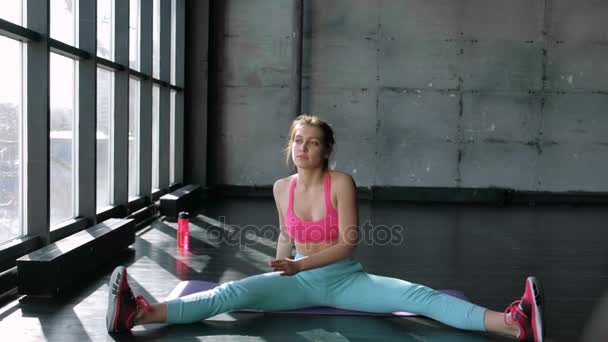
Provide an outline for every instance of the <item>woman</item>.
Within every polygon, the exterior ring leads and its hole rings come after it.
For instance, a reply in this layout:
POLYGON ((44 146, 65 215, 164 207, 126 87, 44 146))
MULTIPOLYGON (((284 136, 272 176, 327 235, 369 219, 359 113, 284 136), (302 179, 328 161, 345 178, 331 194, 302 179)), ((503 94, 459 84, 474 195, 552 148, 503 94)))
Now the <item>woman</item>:
POLYGON ((262 310, 283 310, 314 306, 330 306, 343 309, 373 312, 387 312, 406 311, 423 315, 460 329, 486 331, 527 340, 542 341, 541 293, 539 284, 533 276, 527 279, 523 297, 509 305, 504 313, 492 311, 421 285, 394 278, 385 277, 366 273, 353 256, 358 236, 358 214, 355 185, 351 176, 342 172, 330 171, 328 166, 334 145, 333 131, 329 125, 315 116, 301 115, 292 122, 288 144, 285 150, 287 162, 292 161, 298 173, 275 182, 273 189, 280 225, 276 257, 270 264, 274 271, 225 283, 212 290, 201 292, 164 303, 148 305, 142 297, 134 298, 126 280, 126 269, 118 267, 111 276, 107 322, 109 332, 128 330, 135 325, 151 323, 191 323, 225 312, 246 308, 262 310), (297 251, 295 259, 289 259, 294 244, 297 251))

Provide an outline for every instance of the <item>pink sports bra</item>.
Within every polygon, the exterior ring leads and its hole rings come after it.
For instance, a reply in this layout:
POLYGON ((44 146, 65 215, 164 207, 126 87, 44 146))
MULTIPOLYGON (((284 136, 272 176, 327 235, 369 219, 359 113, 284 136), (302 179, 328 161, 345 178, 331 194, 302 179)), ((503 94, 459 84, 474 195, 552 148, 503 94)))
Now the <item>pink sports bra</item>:
POLYGON ((315 221, 305 221, 296 216, 293 208, 294 196, 294 190, 296 185, 297 175, 292 180, 290 186, 288 207, 286 217, 287 230, 290 236, 298 243, 313 242, 328 242, 338 240, 338 211, 331 205, 330 194, 331 184, 329 171, 327 171, 324 180, 324 191, 326 207, 326 214, 322 219, 315 221))

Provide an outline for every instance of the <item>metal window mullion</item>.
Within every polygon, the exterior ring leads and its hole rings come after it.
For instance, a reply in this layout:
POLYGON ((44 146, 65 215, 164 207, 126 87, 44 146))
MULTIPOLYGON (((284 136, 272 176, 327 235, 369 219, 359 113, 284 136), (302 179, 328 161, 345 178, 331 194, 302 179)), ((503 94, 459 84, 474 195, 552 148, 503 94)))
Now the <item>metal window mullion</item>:
POLYGON ((182 91, 177 91, 175 98, 175 164, 174 168, 175 176, 175 183, 183 183, 184 153, 184 96, 182 91))
MULTIPOLYGON (((27 234, 40 237, 44 246, 50 242, 50 137, 49 96, 50 69, 49 40, 43 39, 39 41, 30 41, 26 46, 27 52, 25 88, 24 111, 26 119, 24 139, 25 145, 25 197, 24 202, 25 206, 24 225, 27 234)), ((28 28, 44 36, 48 36, 50 27, 49 18, 49 0, 41 0, 34 6, 27 6, 27 18, 28 28)))
POLYGON ((96 58, 95 56, 96 62, 99 66, 103 66, 106 69, 110 71, 119 71, 128 70, 128 68, 121 64, 119 64, 110 60, 97 56, 96 58))
POLYGON ((159 174, 159 189, 167 189, 169 185, 169 168, 170 158, 169 154, 170 142, 170 89, 167 87, 171 80, 171 0, 160 0, 160 81, 167 82, 160 87, 159 112, 159 174))
MULTIPOLYGON (((92 55, 83 49, 73 46, 52 38, 49 38, 49 43, 51 51, 53 52, 69 58, 78 60, 91 58, 92 55)), ((89 23, 80 23, 88 26, 89 23)))
MULTIPOLYGON (((176 0, 175 47, 175 85, 184 88, 185 43, 185 13, 186 5, 185 0, 176 0)), ((175 99, 175 163, 174 167, 175 177, 175 183, 184 183, 184 95, 184 91, 177 91, 175 99)))
POLYGON ((171 0, 160 0, 160 70, 159 79, 170 84, 171 82, 171 0))
POLYGON ((170 89, 166 87, 160 87, 159 110, 159 166, 159 189, 167 189, 169 185, 169 169, 170 157, 169 153, 170 143, 170 89))
MULTIPOLYGON (((139 130, 140 144, 140 151, 139 192, 140 196, 151 198, 152 141, 152 77, 141 80, 140 89, 140 122, 139 130)), ((141 1, 140 30, 140 70, 142 74, 152 76, 152 61, 153 11, 153 1, 141 1)))
POLYGON ((177 26, 176 28, 177 10, 177 5, 176 0, 170 0, 171 8, 171 16, 170 14, 171 19, 170 24, 171 24, 170 43, 171 48, 170 49, 170 71, 171 69, 170 76, 170 84, 174 84, 176 83, 175 79, 176 75, 175 76, 176 69, 175 71, 176 63, 175 65, 176 57, 175 55, 176 51, 176 44, 175 37, 177 26))
POLYGON ((151 80, 142 80, 140 86, 140 122, 139 131, 140 142, 139 157, 140 161, 139 180, 139 188, 140 196, 151 197, 152 179, 152 96, 153 86, 151 80))
POLYGON ((42 38, 40 34, 34 31, 17 24, 8 21, 0 18, 0 35, 24 42, 35 40, 33 41, 37 41, 42 38))
MULTIPOLYGON (((128 202, 128 160, 129 156, 128 152, 129 108, 129 73, 128 68, 115 71, 114 83, 114 98, 113 137, 114 141, 113 148, 113 200, 112 205, 126 205, 128 202)), ((115 60, 117 64, 129 66, 129 18, 130 2, 123 0, 114 0, 114 42, 115 60)))
MULTIPOLYGON (((78 123, 76 131, 77 141, 77 153, 78 191, 77 200, 78 206, 77 210, 78 215, 87 218, 92 224, 96 223, 96 106, 97 72, 95 58, 89 58, 78 61, 78 84, 77 88, 78 106, 77 111, 78 123)), ((97 9, 95 0, 79 0, 79 20, 78 39, 80 48, 92 56, 96 55, 96 33, 97 29, 96 20, 97 9)))
POLYGON ((176 77, 175 75, 176 86, 184 88, 184 71, 185 34, 185 6, 186 8, 185 0, 176 0, 176 41, 175 47, 176 49, 175 54, 176 62, 175 69, 176 77))
POLYGON ((149 79, 149 76, 142 73, 138 71, 131 69, 129 69, 129 72, 130 76, 137 78, 138 80, 142 80, 149 79))

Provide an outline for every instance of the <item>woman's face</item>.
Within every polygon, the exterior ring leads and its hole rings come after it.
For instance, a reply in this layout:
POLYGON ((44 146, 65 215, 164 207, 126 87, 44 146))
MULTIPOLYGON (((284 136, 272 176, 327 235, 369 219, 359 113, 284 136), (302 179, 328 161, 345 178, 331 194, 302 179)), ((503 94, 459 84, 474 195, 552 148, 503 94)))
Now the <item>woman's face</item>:
POLYGON ((317 168, 322 167, 324 159, 328 158, 323 142, 323 133, 321 129, 315 126, 311 126, 304 124, 298 124, 295 129, 291 153, 294 164, 299 168, 317 168))

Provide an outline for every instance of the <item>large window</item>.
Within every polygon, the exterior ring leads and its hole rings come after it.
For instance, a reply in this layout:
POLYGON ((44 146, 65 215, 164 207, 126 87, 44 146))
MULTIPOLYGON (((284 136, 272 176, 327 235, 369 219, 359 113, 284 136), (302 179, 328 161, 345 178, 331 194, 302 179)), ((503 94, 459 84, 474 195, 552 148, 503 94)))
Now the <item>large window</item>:
POLYGON ((139 135, 140 103, 140 81, 135 78, 130 78, 129 89, 129 131, 128 135, 129 143, 129 173, 128 177, 129 195, 129 199, 139 195, 139 157, 140 153, 139 146, 139 135))
MULTIPOLYGON (((77 46, 76 31, 77 11, 76 7, 79 0, 50 0, 50 37, 70 45, 77 46)), ((31 0, 31 2, 35 2, 37 0, 31 0)))
POLYGON ((114 20, 113 22, 114 14, 114 0, 97 0, 97 56, 107 59, 112 60, 114 59, 114 20))
POLYGON ((22 235, 22 168, 22 107, 22 62, 23 58, 22 49, 22 43, 11 39, 0 36, 0 74, 2 78, 0 82, 0 244, 5 241, 22 235))
POLYGON ((159 127, 160 99, 160 87, 154 83, 153 90, 153 97, 152 120, 152 189, 159 189, 159 141, 160 131, 159 127))
POLYGON ((41 237, 44 242, 52 242, 83 227, 88 222, 96 222, 114 214, 117 206, 137 207, 142 203, 157 199, 158 194, 168 190, 166 186, 179 180, 182 168, 175 165, 176 160, 181 161, 182 144, 175 144, 181 139, 183 90, 180 85, 183 75, 185 0, 0 0, 0 273, 14 263, 15 249, 32 247, 33 240, 16 240, 10 245, 4 242, 27 235, 41 237))
POLYGON ((11 22, 22 26, 23 12, 23 0, 0 0, 0 18, 11 22))
POLYGON ((153 0, 153 78, 160 79, 160 69, 160 21, 161 17, 160 12, 160 0, 153 0))
POLYGON ((51 52, 50 59, 50 222, 51 226, 71 218, 75 217, 76 190, 75 173, 76 169, 75 164, 75 120, 76 108, 75 104, 76 74, 76 61, 51 52))
POLYGON ((169 147, 170 165, 169 170, 170 184, 175 183, 175 141, 176 137, 175 130, 176 98, 176 94, 177 94, 175 90, 171 90, 170 97, 170 142, 169 147))
POLYGON ((130 4, 129 33, 129 64, 130 68, 136 70, 140 70, 140 56, 139 52, 141 32, 140 34, 141 5, 141 0, 130 0, 130 4))
POLYGON ((112 128, 113 124, 114 102, 114 72, 101 68, 97 68, 97 100, 96 141, 96 151, 97 191, 96 204, 98 210, 111 204, 112 202, 112 192, 113 146, 113 132, 112 128))

